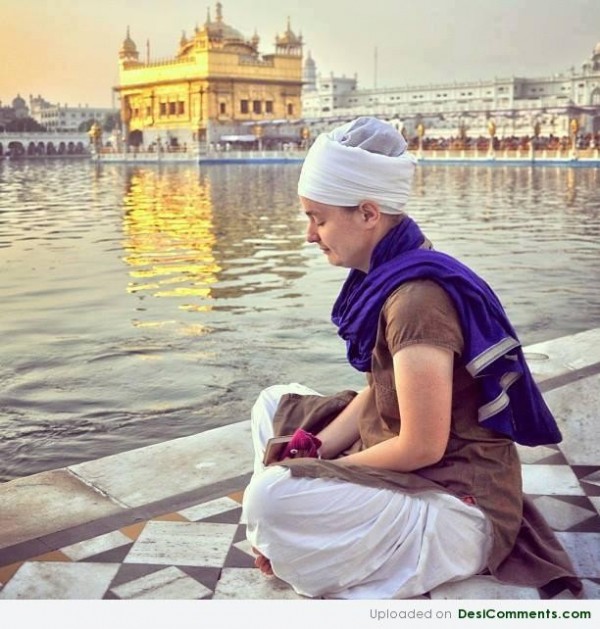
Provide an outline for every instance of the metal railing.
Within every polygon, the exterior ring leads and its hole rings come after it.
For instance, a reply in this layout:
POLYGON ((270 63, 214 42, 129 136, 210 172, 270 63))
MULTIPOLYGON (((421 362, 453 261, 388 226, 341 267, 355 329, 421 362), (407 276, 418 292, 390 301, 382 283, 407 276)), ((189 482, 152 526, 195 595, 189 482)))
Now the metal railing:
POLYGON ((511 149, 498 149, 494 150, 473 148, 455 149, 439 148, 435 149, 415 149, 414 153, 420 158, 426 159, 473 160, 495 159, 500 160, 533 160, 545 161, 556 160, 589 160, 600 161, 600 148, 575 149, 569 148, 543 149, 532 150, 531 148, 511 149))

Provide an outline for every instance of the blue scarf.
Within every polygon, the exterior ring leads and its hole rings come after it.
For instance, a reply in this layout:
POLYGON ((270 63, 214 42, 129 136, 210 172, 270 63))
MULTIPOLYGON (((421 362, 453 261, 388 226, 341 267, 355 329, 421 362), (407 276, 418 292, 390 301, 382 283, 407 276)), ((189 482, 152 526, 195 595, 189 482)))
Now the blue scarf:
POLYGON ((351 270, 333 307, 332 320, 337 327, 339 335, 346 341, 348 360, 359 371, 370 371, 372 352, 375 344, 380 312, 387 298, 404 282, 419 279, 429 279, 439 284, 450 296, 458 314, 464 339, 463 362, 470 375, 479 379, 482 398, 479 409, 479 421, 482 426, 504 434, 519 443, 530 446, 560 442, 562 438, 553 416, 544 401, 525 360, 519 340, 498 298, 486 282, 457 260, 440 252, 420 248, 425 238, 413 220, 407 217, 399 224, 391 229, 377 245, 372 254, 369 271, 351 270))

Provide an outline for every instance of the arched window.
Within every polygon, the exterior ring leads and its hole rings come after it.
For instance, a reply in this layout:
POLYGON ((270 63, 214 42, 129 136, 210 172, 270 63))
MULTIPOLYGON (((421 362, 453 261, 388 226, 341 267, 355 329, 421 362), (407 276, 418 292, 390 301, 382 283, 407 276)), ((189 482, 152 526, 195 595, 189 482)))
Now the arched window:
POLYGON ((596 88, 591 94, 591 105, 600 105, 600 88, 596 88))

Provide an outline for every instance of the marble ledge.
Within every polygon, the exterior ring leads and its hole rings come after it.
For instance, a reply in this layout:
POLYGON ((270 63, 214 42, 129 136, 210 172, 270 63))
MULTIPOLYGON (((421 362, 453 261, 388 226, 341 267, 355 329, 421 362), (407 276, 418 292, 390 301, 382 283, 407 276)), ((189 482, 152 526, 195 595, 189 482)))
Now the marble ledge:
POLYGON ((524 347, 524 352, 531 371, 537 383, 600 363, 600 328, 592 329, 524 347))

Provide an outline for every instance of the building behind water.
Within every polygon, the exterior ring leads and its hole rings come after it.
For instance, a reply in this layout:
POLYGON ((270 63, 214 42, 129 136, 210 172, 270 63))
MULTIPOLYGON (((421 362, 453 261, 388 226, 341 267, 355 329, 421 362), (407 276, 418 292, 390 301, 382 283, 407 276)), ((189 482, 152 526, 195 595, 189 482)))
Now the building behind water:
POLYGON ((164 60, 152 60, 148 43, 144 56, 128 32, 119 53, 119 85, 114 89, 119 94, 125 135, 134 146, 188 147, 192 145, 210 147, 280 148, 283 142, 300 143, 335 124, 362 115, 374 115, 388 120, 410 137, 415 137, 419 129, 429 137, 446 138, 487 136, 491 129, 498 138, 551 137, 587 138, 587 142, 600 142, 600 42, 580 66, 551 76, 534 78, 512 77, 476 81, 372 88, 361 88, 357 76, 351 77, 320 74, 311 53, 303 54, 304 40, 292 31, 289 21, 283 34, 276 36, 274 53, 260 54, 258 33, 248 38, 224 21, 222 4, 217 2, 215 19, 208 13, 205 23, 188 36, 183 32, 174 57, 164 60))
POLYGON ((375 115, 394 121, 412 136, 421 122, 429 135, 446 138, 465 133, 472 137, 487 135, 489 122, 493 119, 499 137, 543 135, 560 137, 571 134, 571 121, 576 119, 578 132, 582 134, 600 134, 600 41, 588 59, 578 68, 572 67, 568 72, 540 78, 510 77, 468 82, 457 82, 372 89, 359 88, 357 76, 351 77, 318 74, 315 60, 308 53, 304 66, 303 116, 308 119, 351 119, 359 115, 375 115))
POLYGON ((219 144, 256 144, 299 139, 299 130, 293 126, 302 117, 302 38, 292 31, 289 21, 283 34, 276 37, 274 53, 262 54, 259 49, 260 39, 257 33, 248 38, 224 21, 222 4, 217 2, 215 19, 208 13, 205 23, 190 35, 182 34, 174 57, 158 61, 150 58, 149 43, 144 58, 128 31, 119 54, 119 85, 115 88, 120 97, 121 116, 129 143, 138 146, 186 147, 193 143, 209 146, 219 144), (262 133, 267 126, 271 132, 262 133))

